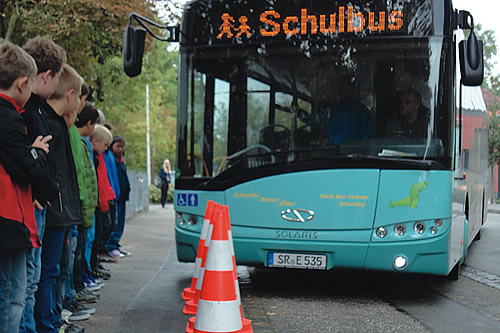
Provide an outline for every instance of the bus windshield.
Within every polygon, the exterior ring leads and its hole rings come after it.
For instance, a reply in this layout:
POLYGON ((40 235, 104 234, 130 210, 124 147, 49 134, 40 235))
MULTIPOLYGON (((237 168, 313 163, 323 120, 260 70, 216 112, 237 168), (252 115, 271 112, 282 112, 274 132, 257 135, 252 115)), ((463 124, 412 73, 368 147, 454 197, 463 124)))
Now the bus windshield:
MULTIPOLYGON (((452 152, 452 130, 454 122, 452 89, 448 88, 453 79, 454 68, 452 58, 454 54, 449 36, 427 36, 423 33, 418 36, 382 36, 363 38, 354 35, 348 38, 320 39, 295 38, 291 36, 278 40, 250 42, 234 40, 229 43, 181 47, 181 64, 184 74, 180 79, 180 87, 179 122, 178 154, 177 165, 180 179, 200 179, 199 184, 227 184, 228 180, 251 174, 261 177, 265 175, 311 169, 342 168, 402 168, 451 169, 452 152)), ((224 33, 224 28, 218 27, 219 36, 224 33)))

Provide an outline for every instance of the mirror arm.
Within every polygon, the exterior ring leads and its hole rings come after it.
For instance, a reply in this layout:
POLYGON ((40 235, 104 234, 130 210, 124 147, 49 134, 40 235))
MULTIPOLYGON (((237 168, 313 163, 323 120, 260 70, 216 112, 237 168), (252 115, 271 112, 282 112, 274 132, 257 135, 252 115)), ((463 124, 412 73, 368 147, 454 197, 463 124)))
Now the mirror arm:
POLYGON ((459 10, 461 11, 456 11, 456 26, 461 29, 469 29, 473 31, 474 31, 474 21, 473 17, 470 13, 470 12, 463 10, 459 10), (470 19, 470 22, 467 20, 470 19))
POLYGON ((132 24, 132 20, 134 19, 150 34, 155 38, 161 41, 172 42, 179 42, 179 31, 180 25, 172 26, 162 25, 151 20, 134 12, 129 15, 129 24, 132 24), (169 37, 165 38, 156 35, 152 31, 144 22, 145 22, 158 28, 163 30, 167 30, 169 33, 169 37))

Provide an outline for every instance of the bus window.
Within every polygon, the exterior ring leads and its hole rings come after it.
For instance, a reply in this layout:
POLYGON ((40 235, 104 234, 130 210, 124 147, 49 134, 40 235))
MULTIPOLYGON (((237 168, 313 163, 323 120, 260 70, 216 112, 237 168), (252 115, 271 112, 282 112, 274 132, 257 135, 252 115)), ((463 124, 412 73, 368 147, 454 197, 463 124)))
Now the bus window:
POLYGON ((214 117, 214 131, 213 154, 214 158, 213 165, 214 174, 218 173, 227 155, 228 132, 229 114, 229 108, 230 86, 228 82, 218 79, 215 80, 214 117))
POLYGON ((275 124, 282 125, 288 129, 292 129, 292 119, 293 115, 290 112, 290 108, 293 102, 293 97, 289 94, 284 93, 280 92, 276 92, 276 107, 275 124))
POLYGON ((188 129, 188 143, 189 145, 188 150, 190 153, 190 161, 191 171, 194 177, 201 177, 207 174, 206 164, 204 162, 202 156, 202 138, 204 134, 203 131, 203 119, 205 107, 204 104, 206 80, 206 75, 197 71, 193 71, 193 74, 190 79, 190 84, 193 88, 189 97, 189 115, 187 119, 188 129))
POLYGON ((259 144, 259 131, 268 125, 269 121, 269 115, 271 96, 271 91, 270 86, 257 80, 252 78, 247 78, 247 105, 249 111, 248 113, 247 142, 249 146, 259 144))

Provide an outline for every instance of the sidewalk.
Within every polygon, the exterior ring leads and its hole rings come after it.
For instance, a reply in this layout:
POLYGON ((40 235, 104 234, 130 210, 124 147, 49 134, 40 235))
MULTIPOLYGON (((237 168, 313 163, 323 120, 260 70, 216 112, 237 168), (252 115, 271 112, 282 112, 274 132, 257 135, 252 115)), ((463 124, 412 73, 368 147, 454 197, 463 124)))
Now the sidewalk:
POLYGON ((194 264, 179 263, 176 259, 174 233, 174 211, 172 205, 167 205, 167 209, 163 209, 158 205, 151 205, 148 211, 133 217, 127 220, 121 244, 124 249, 131 252, 132 256, 120 259, 117 264, 105 264, 107 268, 111 270, 112 277, 105 284, 104 288, 100 292, 101 296, 99 302, 89 305, 96 308, 96 312, 89 320, 73 323, 85 327, 87 333, 130 332, 146 332, 150 333, 161 332, 184 332, 189 317, 181 313, 184 303, 181 298, 182 289, 190 285, 194 264))
POLYGON ((488 204, 488 212, 491 213, 496 214, 500 214, 500 204, 488 204))

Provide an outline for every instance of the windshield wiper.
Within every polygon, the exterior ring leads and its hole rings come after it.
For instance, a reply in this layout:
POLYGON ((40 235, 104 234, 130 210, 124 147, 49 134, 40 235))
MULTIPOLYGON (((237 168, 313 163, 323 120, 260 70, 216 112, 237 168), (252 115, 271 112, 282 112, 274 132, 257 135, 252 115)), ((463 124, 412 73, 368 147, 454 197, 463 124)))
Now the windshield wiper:
POLYGON ((446 167, 441 163, 435 160, 420 160, 412 158, 403 158, 396 156, 380 156, 353 154, 348 154, 347 157, 353 159, 363 159, 367 160, 393 163, 396 163, 400 165, 416 167, 427 170, 432 169, 446 169, 446 167))

